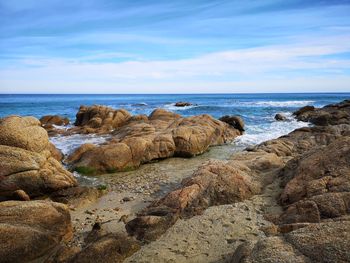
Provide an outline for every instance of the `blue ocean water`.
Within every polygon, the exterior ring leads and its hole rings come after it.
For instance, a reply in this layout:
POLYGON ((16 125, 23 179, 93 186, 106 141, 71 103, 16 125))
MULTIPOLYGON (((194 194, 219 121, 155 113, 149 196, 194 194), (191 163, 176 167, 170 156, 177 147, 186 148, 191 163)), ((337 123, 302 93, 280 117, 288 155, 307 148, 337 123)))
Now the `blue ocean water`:
POLYGON ((162 108, 176 112, 182 115, 187 116, 202 114, 209 114, 217 118, 227 114, 232 115, 238 115, 242 117, 246 124, 246 134, 241 138, 238 141, 244 144, 254 144, 272 138, 278 137, 306 124, 295 122, 291 117, 289 122, 276 122, 273 116, 277 113, 283 113, 290 117, 292 112, 301 107, 307 105, 313 105, 319 107, 346 99, 350 99, 350 93, 318 93, 288 94, 284 93, 282 94, 181 94, 171 95, 167 94, 159 95, 60 95, 17 95, 4 94, 0 95, 0 117, 11 115, 31 115, 39 118, 44 115, 53 114, 58 114, 64 116, 69 117, 72 123, 75 121, 75 115, 78 110, 80 105, 91 105, 95 104, 106 105, 115 108, 125 108, 133 114, 149 114, 156 108, 162 108), (178 101, 186 101, 195 104, 195 106, 180 108, 174 107, 174 103, 178 101))

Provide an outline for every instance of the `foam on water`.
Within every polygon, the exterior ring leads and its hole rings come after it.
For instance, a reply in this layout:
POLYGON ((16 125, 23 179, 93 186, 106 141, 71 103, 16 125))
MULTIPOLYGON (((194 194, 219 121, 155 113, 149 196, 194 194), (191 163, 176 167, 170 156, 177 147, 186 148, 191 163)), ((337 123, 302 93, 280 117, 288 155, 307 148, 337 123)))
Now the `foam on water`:
POLYGON ((165 109, 171 111, 182 111, 192 109, 198 107, 199 107, 199 105, 195 105, 180 107, 175 106, 175 103, 169 103, 171 104, 166 104, 162 107, 165 109))
POLYGON ((60 150, 61 150, 64 155, 70 154, 72 151, 81 145, 86 143, 99 144, 100 144, 106 141, 109 137, 110 136, 102 135, 97 135, 91 134, 87 135, 75 134, 74 135, 66 136, 55 136, 50 138, 50 141, 60 150))
POLYGON ((239 106, 254 106, 259 107, 263 106, 268 107, 300 107, 308 105, 311 105, 315 103, 315 101, 309 100, 291 100, 289 101, 261 101, 243 102, 239 102, 239 106))
POLYGON ((291 113, 286 112, 282 113, 287 117, 287 121, 276 121, 271 118, 266 124, 260 125, 248 125, 245 134, 237 138, 234 143, 238 146, 243 146, 245 147, 254 145, 259 144, 265 141, 269 140, 274 139, 287 134, 298 128, 299 128, 311 125, 309 123, 297 121, 292 117, 291 113))

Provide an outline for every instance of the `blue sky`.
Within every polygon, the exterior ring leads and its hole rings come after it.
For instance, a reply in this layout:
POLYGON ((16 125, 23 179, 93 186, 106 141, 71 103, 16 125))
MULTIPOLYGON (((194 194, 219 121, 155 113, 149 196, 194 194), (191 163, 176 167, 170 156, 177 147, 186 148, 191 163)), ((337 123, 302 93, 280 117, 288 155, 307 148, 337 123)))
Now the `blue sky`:
POLYGON ((280 0, 238 1, 201 1, 197 0, 163 1, 72 0, 68 1, 54 0, 0 0, 0 93, 147 93, 294 92, 350 91, 350 1, 280 0))

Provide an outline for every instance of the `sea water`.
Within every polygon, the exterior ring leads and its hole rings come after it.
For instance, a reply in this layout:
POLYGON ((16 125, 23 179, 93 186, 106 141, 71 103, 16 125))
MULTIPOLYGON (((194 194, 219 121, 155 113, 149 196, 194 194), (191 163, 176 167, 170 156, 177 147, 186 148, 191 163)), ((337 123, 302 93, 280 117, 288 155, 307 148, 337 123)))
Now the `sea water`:
MULTIPOLYGON (((239 146, 245 146, 257 144, 266 140, 275 138, 288 133, 297 128, 308 125, 303 122, 297 122, 292 116, 292 112, 303 106, 312 105, 319 107, 350 98, 350 93, 315 93, 293 94, 282 93, 284 94, 192 94, 124 95, 107 94, 103 95, 55 95, 33 94, 0 94, 0 117, 11 115, 34 116, 38 118, 45 115, 53 115, 57 114, 69 118, 73 124, 80 105, 91 105, 96 104, 109 106, 117 109, 123 108, 134 114, 150 114, 155 108, 161 108, 178 113, 184 116, 190 116, 202 114, 209 114, 216 118, 226 115, 236 115, 242 117, 246 125, 246 131, 244 135, 236 139, 234 143, 239 146), (287 115, 288 121, 284 122, 279 122, 274 119, 275 113, 281 113, 287 115), (195 105, 180 108, 173 105, 179 101, 186 101, 195 105)), ((69 137, 57 137, 51 138, 57 147, 67 154, 82 143, 103 143, 107 137, 91 135, 74 135, 69 137)))

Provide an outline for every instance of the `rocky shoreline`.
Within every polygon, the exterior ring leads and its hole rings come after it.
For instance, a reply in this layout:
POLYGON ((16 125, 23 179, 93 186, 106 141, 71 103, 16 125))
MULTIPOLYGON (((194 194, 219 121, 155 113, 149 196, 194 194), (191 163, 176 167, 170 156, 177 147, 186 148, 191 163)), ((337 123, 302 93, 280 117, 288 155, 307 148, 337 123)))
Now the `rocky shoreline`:
POLYGON ((110 134, 111 138, 102 145, 83 145, 64 160, 70 169, 84 171, 91 174, 110 173, 135 169, 152 161, 172 157, 190 157, 205 153, 210 147, 231 141, 245 131, 241 120, 231 116, 224 116, 220 121, 206 115, 184 118, 179 115, 161 110, 156 110, 149 116, 142 115, 132 116, 125 110, 116 110, 103 106, 81 107, 77 115, 76 126, 68 129, 57 129, 55 125, 65 125, 67 120, 62 121, 52 116, 42 119, 42 123, 32 117, 11 116, 0 120, 0 158, 1 168, 0 181, 0 240, 3 248, 0 252, 0 262, 245 262, 350 262, 350 101, 346 101, 319 109, 311 107, 302 108, 294 114, 298 120, 311 122, 313 126, 299 129, 277 139, 271 140, 234 154, 226 160, 209 160, 171 179, 148 176, 148 170, 152 165, 141 167, 139 177, 126 178, 130 185, 125 189, 118 187, 113 190, 99 189, 79 186, 73 175, 60 163, 63 157, 49 141, 48 135, 83 133, 110 134), (164 194, 155 194, 157 185, 171 183, 164 194), (134 187, 145 186, 149 182, 149 193, 130 191, 134 187))

